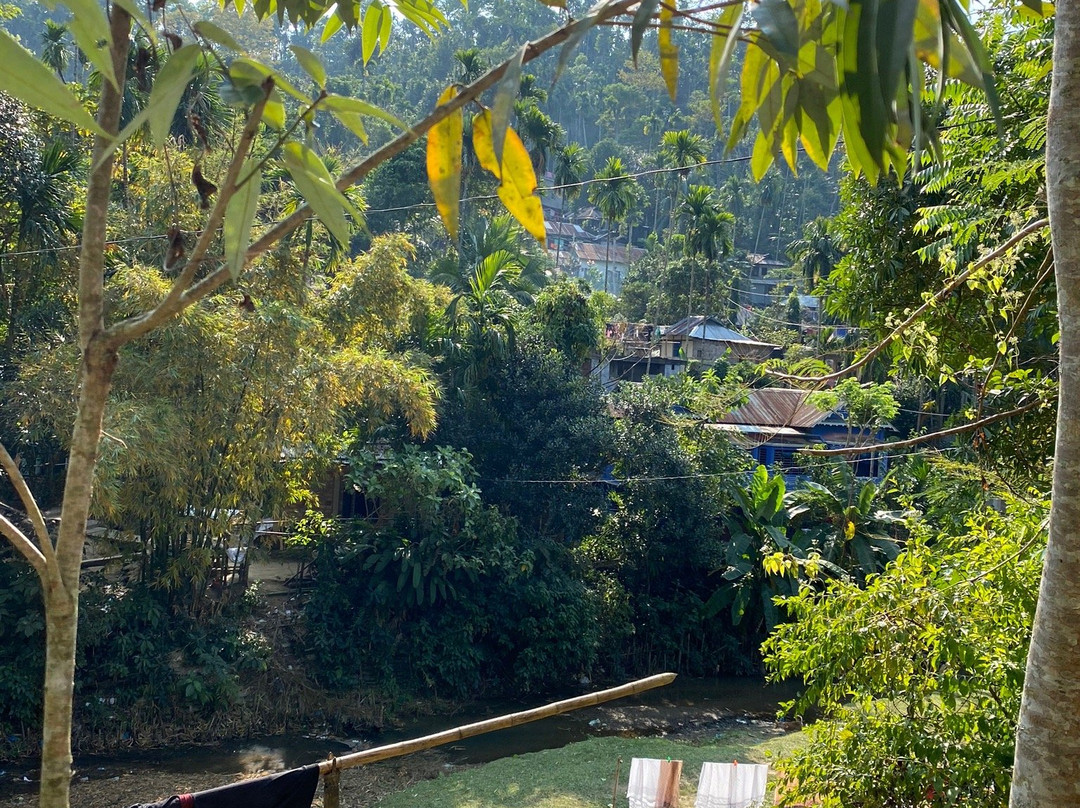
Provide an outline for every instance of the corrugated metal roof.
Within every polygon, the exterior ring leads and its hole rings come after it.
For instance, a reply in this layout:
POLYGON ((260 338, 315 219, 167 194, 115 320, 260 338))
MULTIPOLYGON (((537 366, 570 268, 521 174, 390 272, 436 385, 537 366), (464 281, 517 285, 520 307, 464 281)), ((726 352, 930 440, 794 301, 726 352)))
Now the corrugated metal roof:
POLYGON ((737 409, 721 418, 720 423, 748 425, 763 427, 784 427, 798 429, 807 429, 822 423, 830 416, 832 412, 822 410, 808 402, 810 391, 782 388, 764 388, 750 391, 746 402, 737 409))
POLYGON ((588 263, 604 264, 606 262, 626 265, 638 260, 645 255, 645 250, 637 247, 611 244, 609 258, 607 245, 603 243, 574 243, 572 247, 579 260, 588 263))
POLYGON ((685 318, 677 323, 663 329, 664 336, 683 337, 713 341, 734 342, 773 347, 771 344, 753 340, 723 325, 712 317, 699 315, 685 318))

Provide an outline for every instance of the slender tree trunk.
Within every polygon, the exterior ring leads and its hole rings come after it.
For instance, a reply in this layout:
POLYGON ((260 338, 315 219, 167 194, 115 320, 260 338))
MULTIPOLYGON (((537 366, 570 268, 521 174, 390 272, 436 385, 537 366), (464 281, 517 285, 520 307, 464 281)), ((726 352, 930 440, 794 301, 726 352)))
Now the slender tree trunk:
POLYGON ((1019 717, 1010 806, 1014 808, 1073 808, 1080 805, 1080 733, 1076 724, 1080 706, 1080 472, 1080 231, 1080 151, 1076 146, 1076 134, 1080 129, 1080 4, 1062 3, 1057 5, 1052 82, 1047 133, 1047 194, 1057 286, 1060 327, 1060 385, 1049 534, 1019 717))
MULTIPOLYGON (((89 177, 79 269, 79 344, 81 351, 78 407, 71 444, 56 553, 61 583, 45 590, 46 648, 40 808, 68 808, 71 771, 72 699, 73 695, 80 570, 94 476, 106 402, 116 364, 116 352, 103 345, 104 318, 104 251, 113 159, 99 160, 108 142, 100 137, 96 138, 93 164, 100 164, 89 177)), ((122 84, 124 77, 131 17, 117 5, 111 7, 114 72, 122 84)), ((104 81, 98 119, 105 132, 117 133, 123 92, 104 81)))

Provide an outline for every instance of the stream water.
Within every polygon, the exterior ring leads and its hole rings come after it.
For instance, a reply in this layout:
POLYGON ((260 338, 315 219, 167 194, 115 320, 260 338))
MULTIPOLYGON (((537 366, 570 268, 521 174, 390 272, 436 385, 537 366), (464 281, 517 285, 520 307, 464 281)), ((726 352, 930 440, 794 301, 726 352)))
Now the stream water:
MULTIPOLYGON (((704 725, 726 720, 745 723, 756 719, 772 719, 778 703, 793 696, 794 686, 765 684, 760 680, 745 678, 689 679, 681 677, 672 684, 637 696, 466 739, 442 748, 449 764, 476 764, 510 756, 559 747, 591 737, 608 735, 641 736, 661 735, 687 726, 704 725)), ((324 759, 329 753, 343 754, 355 749, 389 744, 540 705, 545 701, 484 700, 470 704, 452 714, 426 717, 368 738, 338 739, 293 735, 243 739, 206 746, 176 747, 159 750, 138 750, 105 757, 82 757, 75 761, 77 777, 100 779, 114 777, 136 764, 170 772, 231 774, 290 768, 324 759)), ((0 765, 0 796, 34 788, 37 768, 28 761, 22 764, 0 765)))

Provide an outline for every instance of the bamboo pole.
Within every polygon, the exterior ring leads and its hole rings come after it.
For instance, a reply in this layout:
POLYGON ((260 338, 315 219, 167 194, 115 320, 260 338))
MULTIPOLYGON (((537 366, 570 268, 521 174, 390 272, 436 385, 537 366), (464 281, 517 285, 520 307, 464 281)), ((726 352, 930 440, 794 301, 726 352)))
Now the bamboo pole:
POLYGON ((669 684, 677 677, 675 673, 664 673, 591 694, 555 702, 544 706, 462 726, 419 738, 362 751, 319 763, 319 773, 325 775, 335 768, 339 770, 351 768, 416 752, 493 731, 512 727, 640 693, 669 684))

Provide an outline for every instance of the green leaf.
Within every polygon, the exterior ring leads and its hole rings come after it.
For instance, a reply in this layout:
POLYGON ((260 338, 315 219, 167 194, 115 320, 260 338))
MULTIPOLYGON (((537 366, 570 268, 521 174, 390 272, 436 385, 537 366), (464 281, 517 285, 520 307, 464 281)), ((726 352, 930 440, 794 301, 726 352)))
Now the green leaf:
POLYGON ((242 52, 243 49, 233 36, 219 26, 209 21, 204 20, 196 22, 193 26, 195 33, 200 36, 209 41, 227 48, 236 52, 242 52))
POLYGON ((263 115, 263 121, 269 126, 277 131, 283 131, 286 123, 286 110, 279 93, 275 90, 265 105, 263 115))
POLYGON ((636 68, 637 56, 644 34, 651 22, 652 18, 660 4, 660 0, 642 0, 637 9, 631 24, 631 46, 632 58, 636 68))
POLYGON ((914 24, 920 0, 890 0, 879 6, 876 41, 878 51, 877 62, 880 78, 881 94, 884 99, 891 99, 896 96, 899 83, 904 75, 910 47, 914 37, 914 24))
POLYGON ((178 106, 191 79, 201 52, 200 46, 191 44, 174 51, 162 67, 154 81, 147 106, 150 110, 149 121, 152 142, 155 148, 160 148, 166 140, 178 106))
POLYGON ((91 62, 115 89, 118 85, 112 63, 110 48, 112 40, 109 22, 101 5, 95 0, 61 0, 72 11, 72 17, 67 24, 78 46, 91 62))
POLYGON ((392 114, 374 105, 359 99, 333 94, 329 94, 322 100, 321 105, 340 119, 342 114, 357 115, 379 118, 404 131, 409 128, 404 122, 392 114))
MULTIPOLYGON (((458 108, 430 130, 427 137, 426 166, 429 185, 432 191, 438 211, 451 238, 457 240, 459 217, 463 135, 463 114, 458 108)), ((457 89, 451 85, 441 95, 438 102, 439 107, 457 97, 457 89)))
POLYGON ((109 137, 58 77, 21 45, 5 30, 0 27, 0 62, 5 66, 0 72, 0 88, 32 107, 104 137, 109 137))
POLYGON ((392 28, 392 15, 389 10, 381 16, 381 22, 379 34, 379 45, 380 53, 386 50, 390 39, 392 28))
POLYGON ((368 7, 364 16, 361 35, 362 58, 365 65, 369 62, 379 45, 385 23, 391 16, 391 10, 384 4, 377 0, 368 7))
POLYGON ((327 76, 326 71, 318 58, 308 49, 298 45, 291 45, 290 50, 294 55, 302 68, 312 79, 320 89, 324 89, 327 81, 327 76))
POLYGON ((250 240, 250 231, 257 209, 261 186, 261 171, 255 161, 248 161, 241 170, 240 175, 242 184, 228 202, 223 222, 223 236, 226 261, 234 281, 238 278, 244 267, 247 248, 250 240))
POLYGON ((712 38, 709 67, 709 92, 714 120, 718 129, 722 129, 721 110, 723 96, 726 89, 727 70, 738 41, 737 35, 743 11, 742 3, 724 7, 717 20, 719 28, 712 38))
POLYGON ((349 227, 345 215, 347 209, 359 222, 360 214, 336 187, 333 180, 321 159, 309 148, 301 143, 291 142, 283 147, 283 161, 301 194, 317 216, 340 244, 346 245, 349 241, 349 227))
POLYGON ((999 100, 993 74, 993 66, 978 34, 972 25, 963 7, 955 0, 942 0, 959 32, 968 51, 973 58, 981 71, 981 86, 985 93, 997 127, 999 138, 1004 138, 1004 127, 999 100))
POLYGON ((497 162, 501 165, 504 145, 512 108, 520 90, 520 80, 523 60, 525 53, 525 46, 521 46, 516 52, 508 64, 505 72, 497 87, 492 107, 491 119, 492 129, 492 141, 497 162))
POLYGON ((786 0, 763 0, 753 9, 753 15, 763 36, 779 55, 793 62, 797 60, 800 46, 799 25, 794 11, 786 0))
POLYGON ((343 27, 343 19, 336 13, 327 18, 323 31, 320 37, 320 42, 324 43, 338 31, 343 27))
POLYGON ((249 86, 260 86, 264 84, 267 78, 272 78, 276 87, 302 102, 310 102, 310 96, 300 92, 277 71, 249 57, 238 57, 232 61, 229 67, 229 76, 233 83, 240 87, 249 86))

